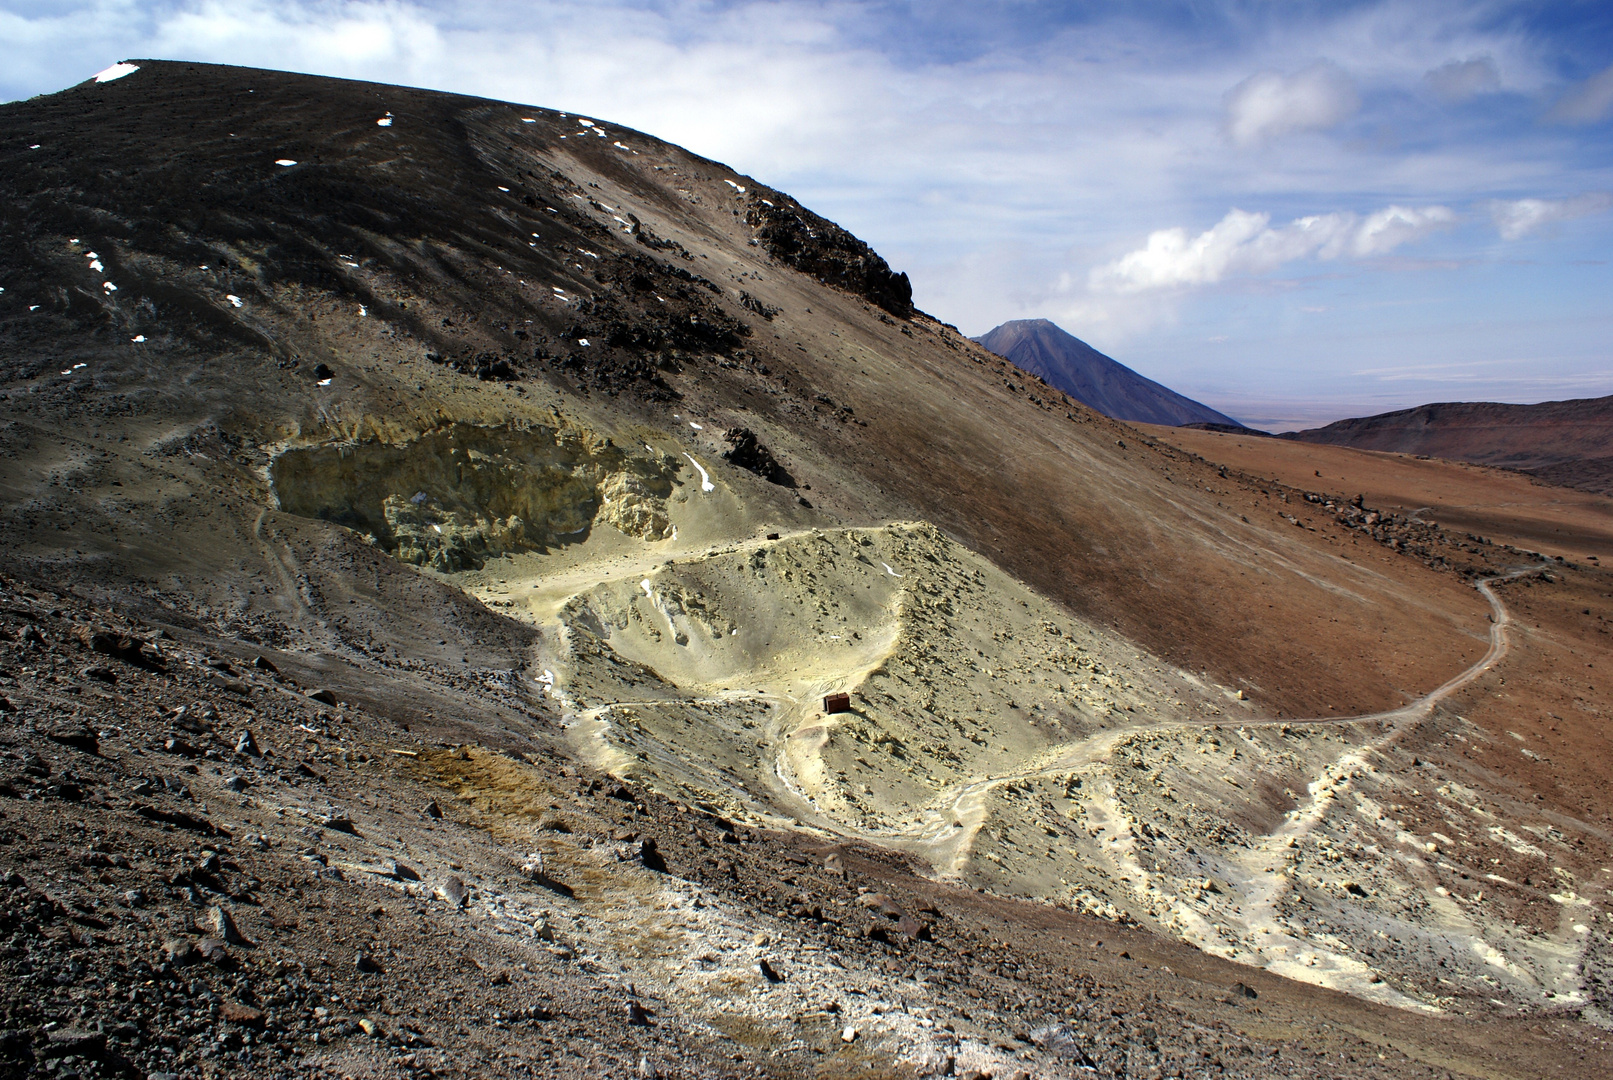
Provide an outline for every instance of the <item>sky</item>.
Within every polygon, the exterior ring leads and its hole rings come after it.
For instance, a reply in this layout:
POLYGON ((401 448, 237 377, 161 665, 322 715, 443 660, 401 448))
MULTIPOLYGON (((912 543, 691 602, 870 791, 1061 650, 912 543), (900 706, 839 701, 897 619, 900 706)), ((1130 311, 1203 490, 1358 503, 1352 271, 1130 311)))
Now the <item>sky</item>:
POLYGON ((258 66, 450 90, 589 114, 678 143, 788 193, 860 236, 911 278, 919 307, 975 336, 1008 319, 1046 317, 1136 370, 1253 425, 1283 430, 1438 400, 1533 401, 1613 395, 1613 3, 1434 0, 1054 3, 1035 0, 779 0, 0 0, 0 101, 57 92, 124 58, 154 57, 258 66))

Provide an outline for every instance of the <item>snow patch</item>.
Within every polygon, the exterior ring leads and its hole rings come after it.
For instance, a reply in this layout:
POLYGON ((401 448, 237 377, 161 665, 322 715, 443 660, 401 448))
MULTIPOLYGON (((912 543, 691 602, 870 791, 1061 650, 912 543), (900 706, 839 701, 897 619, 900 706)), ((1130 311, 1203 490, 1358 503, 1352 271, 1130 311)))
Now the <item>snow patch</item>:
POLYGON ((715 486, 710 480, 707 472, 694 457, 686 452, 684 456, 688 458, 699 473, 701 478, 701 491, 706 492, 713 491, 715 486))
POLYGON ((331 385, 332 381, 331 377, 326 379, 320 380, 317 384, 318 386, 323 387, 331 385))
POLYGON ((690 427, 696 430, 703 430, 703 425, 692 421, 689 421, 690 427))
POLYGON ((393 126, 393 118, 389 115, 381 118, 376 121, 377 126, 385 128, 393 126))
POLYGON ((590 344, 589 340, 585 338, 581 338, 577 340, 581 346, 589 346, 590 344))
POLYGON ((147 339, 144 334, 135 336, 130 340, 134 343, 144 343, 147 339))
POLYGON ((109 294, 116 291, 118 287, 114 284, 110 282, 103 282, 103 289, 109 294))
POLYGON ((887 563, 882 561, 881 563, 888 575, 899 578, 905 576, 897 572, 887 563))
POLYGON ((93 76, 93 81, 97 83, 106 83, 120 79, 138 70, 140 66, 127 63, 120 62, 105 69, 93 76))
POLYGON ((283 167, 289 167, 297 165, 297 160, 283 158, 275 160, 275 165, 283 167))
POLYGON ((226 300, 231 303, 234 308, 242 308, 243 302, 241 298, 232 294, 226 294, 226 300))

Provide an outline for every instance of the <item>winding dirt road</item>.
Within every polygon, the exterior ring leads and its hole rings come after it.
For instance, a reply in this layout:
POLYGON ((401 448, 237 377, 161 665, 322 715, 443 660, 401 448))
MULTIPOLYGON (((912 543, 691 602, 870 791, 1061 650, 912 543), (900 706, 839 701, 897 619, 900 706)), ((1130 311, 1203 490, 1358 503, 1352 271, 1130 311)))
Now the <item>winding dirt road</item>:
MULTIPOLYGON (((1098 851, 1109 864, 1110 880, 1129 881, 1136 900, 1166 902, 1182 937, 1209 952, 1303 981, 1329 986, 1396 1007, 1427 1010, 1431 1007, 1390 987, 1363 961, 1288 932, 1277 908, 1292 881, 1291 864, 1301 843, 1350 787, 1353 773, 1371 767, 1370 759, 1425 721, 1442 701, 1482 677, 1508 655, 1510 615, 1491 585, 1541 571, 1544 565, 1522 568, 1474 583, 1492 609, 1489 647, 1481 659, 1428 694, 1399 708, 1360 716, 1242 722, 1239 730, 1272 726, 1344 729, 1370 725, 1386 728, 1380 736, 1340 754, 1307 785, 1308 801, 1288 814, 1284 824, 1236 856, 1242 872, 1230 885, 1241 896, 1234 928, 1223 913, 1213 920, 1155 884, 1155 877, 1136 855, 1134 825, 1110 785, 1084 784, 1083 811, 1095 828, 1098 851)), ((996 788, 1022 781, 1111 767, 1118 748, 1141 736, 1184 734, 1219 725, 1219 720, 1131 725, 1056 749, 1022 769, 975 780, 946 792, 917 825, 887 830, 861 830, 835 825, 845 835, 922 854, 942 877, 962 876, 987 817, 987 799, 996 788)))
MULTIPOLYGON (((1131 724, 1048 749, 1011 771, 972 779, 944 790, 905 823, 883 827, 850 823, 815 799, 795 775, 789 747, 800 726, 821 723, 815 709, 814 685, 801 684, 753 690, 711 687, 684 700, 713 706, 745 701, 767 706, 773 768, 757 777, 769 790, 751 790, 741 783, 729 794, 770 824, 806 829, 908 851, 925 860, 941 878, 960 878, 968 871, 995 792, 1007 785, 1080 773, 1089 778, 1075 797, 1093 843, 1081 842, 1082 859, 1103 865, 1111 884, 1109 901, 1141 909, 1164 929, 1215 955, 1402 1008, 1429 1009, 1427 1005, 1390 987, 1366 962, 1287 925, 1281 912, 1304 842, 1351 789, 1354 777, 1373 772, 1373 759, 1428 719, 1441 702, 1479 679, 1507 657, 1511 617, 1492 585, 1542 570, 1532 565, 1474 583, 1491 608, 1489 646, 1480 659, 1429 693, 1396 709, 1348 717, 1244 721, 1233 725, 1238 734, 1271 727, 1369 731, 1312 773, 1301 802, 1277 828, 1242 845, 1221 848, 1228 901, 1212 912, 1201 897, 1186 896, 1139 852, 1137 813, 1118 796, 1113 771, 1120 751, 1140 739, 1195 740, 1202 731, 1228 725, 1224 717, 1131 724)), ((542 660, 561 670, 567 650, 560 608, 582 588, 647 573, 667 556, 658 552, 654 560, 617 557, 609 567, 576 567, 545 583, 528 600, 550 646, 542 660)), ((579 744, 604 768, 627 766, 630 757, 608 739, 613 714, 636 703, 621 701, 580 709, 547 674, 579 744)), ((1483 956, 1502 957, 1459 910, 1450 915, 1483 956)), ((671 776, 682 770, 673 748, 640 746, 671 776)), ((766 542, 751 540, 730 547, 740 553, 766 542)), ((1513 976, 1532 982, 1528 973, 1512 968, 1513 976)), ((661 608, 647 580, 640 583, 661 608)))
MULTIPOLYGON (((975 780, 943 793, 922 824, 888 831, 872 830, 854 832, 860 838, 879 843, 920 842, 933 853, 932 866, 955 871, 966 859, 984 816, 984 797, 1003 784, 1072 771, 1109 761, 1119 744, 1142 735, 1184 732, 1223 724, 1220 720, 1129 725, 1079 742, 1050 750, 1040 761, 1020 769, 975 780), (953 822, 973 822, 959 827, 953 822)), ((1427 695, 1395 710, 1357 716, 1239 722, 1238 727, 1346 727, 1376 722, 1392 724, 1392 730, 1386 736, 1339 760, 1344 761, 1391 744, 1416 724, 1427 718, 1442 700, 1466 686, 1494 667, 1508 652, 1506 628, 1511 618, 1490 584, 1540 571, 1544 566, 1534 566, 1481 580, 1474 585, 1491 606, 1492 621, 1488 651, 1480 660, 1427 695)), ((1284 826, 1285 831, 1301 819, 1308 823, 1298 832, 1284 832, 1284 841, 1309 830, 1325 809, 1306 811, 1284 826)))

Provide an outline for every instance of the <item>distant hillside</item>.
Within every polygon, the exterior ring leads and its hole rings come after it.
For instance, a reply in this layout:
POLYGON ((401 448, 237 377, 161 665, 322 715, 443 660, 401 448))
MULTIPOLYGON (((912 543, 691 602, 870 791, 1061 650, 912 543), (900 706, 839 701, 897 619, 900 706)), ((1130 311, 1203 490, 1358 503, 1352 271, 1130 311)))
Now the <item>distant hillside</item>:
POLYGON ((1123 421, 1178 426, 1191 423, 1207 423, 1242 428, 1235 420, 1141 375, 1096 350, 1046 319, 1008 321, 974 340, 1024 370, 1039 376, 1050 384, 1105 415, 1123 421))
POLYGON ((1435 403, 1369 417, 1341 420, 1325 427, 1283 434, 1283 438, 1372 450, 1407 453, 1517 469, 1551 483, 1613 495, 1613 396, 1522 405, 1480 402, 1435 403))

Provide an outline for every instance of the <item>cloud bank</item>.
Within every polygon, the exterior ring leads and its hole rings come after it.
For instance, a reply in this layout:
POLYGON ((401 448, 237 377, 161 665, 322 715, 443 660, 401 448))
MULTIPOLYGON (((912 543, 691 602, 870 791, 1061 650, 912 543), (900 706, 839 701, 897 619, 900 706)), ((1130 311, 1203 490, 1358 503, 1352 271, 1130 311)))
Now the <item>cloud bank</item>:
POLYGON ((1304 217, 1271 229, 1269 214, 1232 209, 1219 223, 1194 237, 1180 226, 1151 232, 1145 246, 1093 271, 1088 282, 1095 291, 1123 294, 1215 284, 1229 277, 1265 274, 1302 259, 1365 258, 1382 255, 1454 223, 1457 217, 1449 208, 1437 205, 1421 208, 1390 206, 1363 217, 1347 211, 1304 217))

